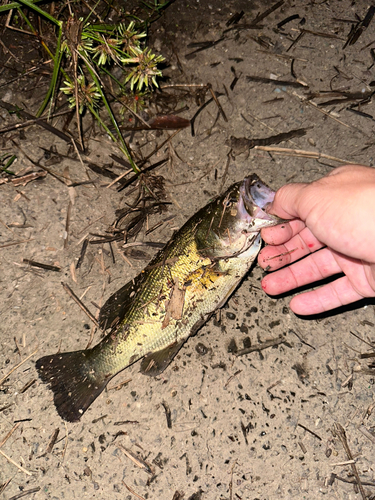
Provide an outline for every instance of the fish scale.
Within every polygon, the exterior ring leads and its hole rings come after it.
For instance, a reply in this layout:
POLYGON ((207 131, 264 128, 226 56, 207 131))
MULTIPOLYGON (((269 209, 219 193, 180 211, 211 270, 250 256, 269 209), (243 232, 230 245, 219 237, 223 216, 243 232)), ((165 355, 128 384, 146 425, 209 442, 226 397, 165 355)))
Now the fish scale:
POLYGON ((160 374, 169 364, 184 342, 202 326, 214 311, 223 305, 250 268, 260 249, 260 228, 280 223, 280 219, 266 213, 263 209, 273 198, 274 193, 253 174, 241 182, 235 184, 189 219, 141 273, 110 297, 100 311, 99 326, 112 329, 101 342, 91 349, 45 356, 37 361, 36 366, 42 380, 48 383, 54 394, 54 402, 60 416, 69 421, 77 421, 103 390, 111 378, 128 366, 142 358, 141 371, 145 374, 154 376, 160 374))

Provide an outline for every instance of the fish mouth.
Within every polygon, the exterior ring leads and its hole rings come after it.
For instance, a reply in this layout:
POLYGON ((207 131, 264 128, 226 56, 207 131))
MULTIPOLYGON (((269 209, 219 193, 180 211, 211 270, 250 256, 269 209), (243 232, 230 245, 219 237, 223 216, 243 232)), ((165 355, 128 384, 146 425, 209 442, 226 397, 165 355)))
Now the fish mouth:
POLYGON ((260 180, 256 174, 252 174, 251 176, 245 178, 240 188, 240 195, 242 203, 240 203, 240 212, 244 211, 247 213, 239 213, 240 217, 243 217, 248 220, 251 232, 257 232, 262 228, 274 226, 288 221, 277 216, 267 213, 267 209, 274 199, 275 192, 260 180))

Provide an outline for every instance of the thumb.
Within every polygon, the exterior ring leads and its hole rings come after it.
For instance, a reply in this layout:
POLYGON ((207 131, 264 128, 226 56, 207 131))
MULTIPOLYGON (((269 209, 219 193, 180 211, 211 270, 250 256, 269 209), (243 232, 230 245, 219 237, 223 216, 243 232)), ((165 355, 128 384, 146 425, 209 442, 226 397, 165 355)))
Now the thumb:
POLYGON ((280 218, 287 219, 293 219, 297 218, 305 220, 305 214, 301 213, 301 202, 305 188, 310 184, 302 183, 293 183, 282 186, 276 193, 273 201, 267 210, 268 213, 279 216, 280 218))

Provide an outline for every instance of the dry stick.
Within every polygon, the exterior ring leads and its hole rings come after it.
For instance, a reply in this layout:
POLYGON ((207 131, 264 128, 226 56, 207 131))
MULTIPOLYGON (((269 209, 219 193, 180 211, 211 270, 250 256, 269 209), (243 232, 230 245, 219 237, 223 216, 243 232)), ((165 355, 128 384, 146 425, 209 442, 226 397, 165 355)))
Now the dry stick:
POLYGON ((224 187, 226 180, 229 168, 230 162, 230 157, 231 159, 230 152, 227 155, 227 159, 226 164, 222 178, 221 184, 219 189, 219 193, 221 193, 224 187))
POLYGON ((266 146, 255 146, 254 149, 259 150, 270 152, 277 154, 288 156, 295 156, 307 158, 318 159, 322 158, 334 161, 350 164, 353 162, 348 160, 347 160, 328 155, 323 153, 311 151, 295 149, 278 147, 266 146))
POLYGON ((7 247, 16 245, 21 244, 27 242, 33 241, 33 239, 25 239, 27 240, 22 240, 8 243, 1 245, 0 244, 0 248, 5 248, 7 247))
POLYGON ((22 394, 26 392, 36 381, 37 379, 33 378, 35 379, 32 379, 28 382, 20 389, 19 393, 22 394))
POLYGON ((242 371, 243 370, 237 370, 227 381, 224 386, 224 388, 227 388, 231 381, 239 375, 242 371))
POLYGON ((271 347, 278 345, 286 341, 287 340, 283 337, 277 337, 279 338, 270 339, 263 342, 255 345, 248 348, 245 348, 240 350, 235 353, 236 357, 257 351, 258 351, 271 347))
MULTIPOLYGON (((344 482, 348 484, 356 484, 355 478, 354 480, 344 478, 332 473, 331 475, 331 479, 333 476, 333 480, 336 479, 340 481, 344 482)), ((375 487, 375 483, 374 482, 364 481, 363 480, 362 485, 375 487)))
POLYGON ((165 401, 161 401, 163 402, 161 403, 165 411, 167 423, 167 427, 170 429, 172 428, 171 413, 171 411, 168 405, 165 401))
POLYGON ((296 57, 294 55, 280 54, 271 52, 267 50, 265 50, 257 49, 256 52, 257 52, 274 57, 278 57, 279 58, 289 60, 293 60, 305 62, 309 62, 307 61, 309 60, 296 57))
POLYGON ((57 440, 58 435, 60 430, 59 428, 56 428, 50 440, 46 449, 46 454, 51 453, 55 444, 57 440))
MULTIPOLYGON (((38 124, 38 122, 43 118, 34 118, 27 121, 14 124, 11 125, 7 127, 0 129, 0 134, 12 131, 13 130, 17 130, 34 124, 38 124)), ((71 110, 65 110, 67 111, 60 112, 50 116, 51 119, 54 118, 66 115, 66 114, 71 113, 71 110)))
MULTIPOLYGON (((333 428, 334 432, 340 440, 346 453, 349 460, 353 460, 353 456, 349 447, 347 441, 345 430, 340 423, 335 423, 333 428)), ((366 495, 362 484, 359 475, 355 462, 351 466, 354 475, 363 500, 366 500, 366 495)))
POLYGON ((107 387, 106 391, 115 390, 120 390, 123 386, 127 384, 131 381, 132 381, 132 378, 130 378, 112 387, 107 387))
POLYGON ((128 458, 135 464, 140 468, 144 470, 148 473, 152 475, 154 472, 151 467, 146 461, 141 458, 137 456, 132 452, 121 445, 119 445, 119 447, 128 458))
POLYGON ((18 427, 20 424, 20 422, 19 422, 12 427, 12 428, 6 435, 0 443, 0 449, 5 443, 18 427))
POLYGON ((35 120, 35 124, 39 125, 60 138, 66 142, 71 143, 71 137, 65 134, 56 128, 51 125, 42 118, 37 118, 31 114, 27 112, 22 109, 19 109, 17 105, 13 105, 4 101, 0 99, 0 106, 4 108, 9 112, 17 113, 21 116, 29 120, 35 120))
POLYGON ((175 136, 183 130, 184 129, 179 129, 175 131, 160 144, 154 151, 144 158, 144 162, 148 160, 155 154, 168 142, 175 136))
MULTIPOLYGON (((7 81, 1 85, 0 84, 0 88, 7 86, 8 86, 12 83, 27 76, 32 73, 44 68, 41 67, 47 65, 52 62, 52 59, 51 59, 41 63, 40 66, 35 66, 31 68, 25 72, 20 74, 12 79, 7 81)), ((10 53, 9 49, 7 49, 10 53)), ((22 32, 24 33, 23 29, 22 32)))
POLYGON ((29 490, 26 490, 16 495, 9 498, 9 500, 17 500, 23 497, 37 492, 40 491, 41 487, 38 486, 29 490))
MULTIPOLYGON (((174 132, 164 141, 152 152, 142 160, 142 165, 154 155, 169 141, 183 129, 179 129, 174 132)), ((134 172, 134 170, 130 169, 115 179, 108 185, 105 187, 109 188, 129 173, 134 172)), ((111 155, 111 157, 120 163, 121 163, 121 158, 114 156, 116 155, 111 155)), ((132 178, 128 181, 128 184, 138 177, 139 173, 132 178)), ((145 169, 140 172, 140 173, 144 173, 145 169)), ((146 167, 149 168, 151 167, 146 167)))
POLYGON ((1 450, 0 449, 0 454, 8 461, 18 468, 20 470, 26 474, 30 476, 32 476, 32 473, 31 473, 18 464, 12 459, 8 456, 1 450))
POLYGON ((62 462, 64 462, 65 458, 65 456, 68 444, 68 430, 66 422, 64 420, 65 430, 66 431, 65 440, 64 449, 62 455, 62 462))
POLYGON ((322 438, 317 434, 313 431, 308 428, 302 424, 300 423, 297 424, 297 425, 314 436, 315 437, 320 441, 322 441, 322 438))
POLYGON ((29 156, 27 154, 21 146, 15 142, 12 138, 11 141, 15 147, 19 149, 23 154, 33 165, 38 167, 48 173, 61 183, 65 184, 65 183, 61 176, 53 172, 53 171, 46 167, 42 165, 37 161, 31 160, 33 159, 29 156))
POLYGON ((349 128, 354 129, 351 126, 332 116, 332 114, 318 107, 319 106, 315 103, 302 96, 300 96, 297 92, 293 91, 290 95, 292 95, 297 98, 302 102, 311 106, 316 110, 340 124, 347 128, 349 128))
POLYGON ((344 466, 348 465, 355 464, 355 460, 346 460, 348 461, 341 462, 331 463, 330 465, 334 467, 339 466, 344 466))
POLYGON ((212 88, 211 84, 207 84, 209 90, 215 102, 218 107, 219 111, 222 116, 224 120, 224 121, 228 122, 228 120, 222 107, 218 100, 216 95, 212 88))
POLYGON ((375 436, 363 425, 362 425, 358 427, 358 430, 365 436, 374 444, 375 444, 375 436))
POLYGON ((46 264, 38 262, 28 259, 23 258, 23 263, 27 264, 30 266, 41 268, 47 270, 58 272, 62 271, 61 270, 61 268, 56 266, 46 264))
POLYGON ((75 294, 71 288, 65 283, 63 282, 61 283, 64 289, 71 297, 83 311, 95 325, 95 326, 99 327, 99 323, 98 322, 94 316, 75 294))
POLYGON ((276 10, 278 9, 284 4, 285 0, 279 0, 279 1, 265 11, 261 14, 258 14, 251 23, 253 24, 257 24, 261 21, 267 17, 276 10))
POLYGON ((0 494, 4 492, 6 488, 9 484, 11 482, 12 478, 9 478, 7 481, 0 486, 0 494))
MULTIPOLYGON (((83 168, 84 166, 84 162, 81 155, 76 143, 73 137, 71 140, 71 141, 76 152, 79 160, 82 166, 83 168)), ((71 183, 68 185, 67 183, 68 187, 71 183)))
POLYGON ((111 183, 106 186, 106 188, 109 188, 113 186, 113 185, 119 181, 124 177, 130 173, 135 171, 133 169, 129 169, 114 179, 111 183))
POLYGON ((67 248, 68 240, 69 229, 72 204, 71 199, 68 204, 67 212, 66 217, 65 228, 64 235, 64 239, 63 246, 65 250, 67 248))
POLYGON ((234 467, 235 467, 237 463, 237 459, 236 459, 231 468, 231 472, 230 473, 231 477, 229 486, 230 494, 230 500, 233 500, 233 477, 234 467))
POLYGON ((35 354, 38 350, 38 348, 29 355, 22 361, 8 372, 1 380, 0 378, 0 387, 6 379, 16 370, 22 365, 35 354))
POLYGON ((122 480, 122 482, 128 490, 131 493, 141 500, 145 500, 145 498, 141 496, 137 493, 131 488, 122 480))
POLYGON ((371 348, 374 348, 374 345, 371 343, 362 338, 356 333, 355 333, 352 331, 350 331, 351 335, 352 335, 362 342, 366 344, 371 348))

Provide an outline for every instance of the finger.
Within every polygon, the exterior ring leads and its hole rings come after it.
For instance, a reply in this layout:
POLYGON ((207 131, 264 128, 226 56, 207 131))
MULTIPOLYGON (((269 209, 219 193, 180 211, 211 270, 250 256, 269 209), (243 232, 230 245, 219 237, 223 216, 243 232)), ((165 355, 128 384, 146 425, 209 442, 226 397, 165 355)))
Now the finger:
POLYGON ((315 252, 324 246, 311 232, 306 226, 304 229, 293 237, 283 245, 279 245, 275 246, 269 245, 262 249, 258 257, 258 262, 261 267, 268 270, 275 270, 296 261, 309 254, 315 252))
POLYGON ((286 242, 301 231, 305 226, 304 222, 300 220, 296 219, 291 221, 287 223, 280 224, 276 226, 271 227, 262 229, 261 232, 262 239, 267 243, 273 245, 279 245, 286 242))
POLYGON ((342 272, 342 268, 340 267, 330 249, 325 248, 315 253, 310 255, 304 259, 289 266, 264 277, 261 283, 263 290, 270 295, 278 295, 305 285, 316 282, 333 275, 342 272))
POLYGON ((307 315, 316 314, 337 308, 338 307, 355 302, 363 298, 363 296, 355 289, 347 276, 344 276, 322 287, 296 296, 291 300, 290 305, 291 310, 297 314, 302 315, 307 315))

